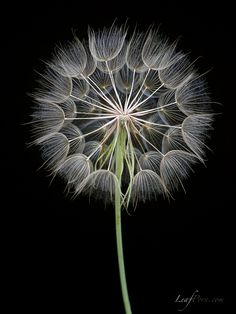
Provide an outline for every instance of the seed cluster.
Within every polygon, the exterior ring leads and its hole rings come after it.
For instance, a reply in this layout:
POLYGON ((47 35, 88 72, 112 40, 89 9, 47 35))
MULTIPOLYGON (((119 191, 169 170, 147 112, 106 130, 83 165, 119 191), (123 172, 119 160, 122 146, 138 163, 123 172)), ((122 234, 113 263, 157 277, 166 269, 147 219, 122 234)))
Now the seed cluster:
POLYGON ((126 27, 112 27, 95 32, 89 28, 88 41, 81 42, 78 38, 64 47, 57 47, 52 60, 47 63, 47 69, 41 76, 40 85, 34 95, 36 103, 32 119, 34 143, 39 145, 46 168, 54 175, 60 175, 65 181, 68 188, 75 196, 82 192, 88 193, 106 200, 113 200, 116 187, 120 185, 124 205, 128 205, 129 201, 143 201, 159 194, 169 195, 179 187, 192 170, 192 165, 198 161, 204 161, 205 142, 211 127, 212 117, 206 83, 194 68, 194 64, 189 61, 187 56, 176 48, 177 42, 171 43, 152 28, 145 33, 135 31, 128 40, 126 27), (117 150, 120 150, 124 163, 122 174, 122 182, 118 181, 116 173, 117 150))

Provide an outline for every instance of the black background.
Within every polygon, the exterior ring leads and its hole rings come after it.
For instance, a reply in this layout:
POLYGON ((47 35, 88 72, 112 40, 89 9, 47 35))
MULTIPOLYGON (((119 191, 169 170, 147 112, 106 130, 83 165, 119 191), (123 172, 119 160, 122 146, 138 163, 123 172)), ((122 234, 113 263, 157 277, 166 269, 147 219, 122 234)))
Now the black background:
POLYGON ((86 36, 88 24, 95 28, 111 25, 116 17, 119 24, 128 20, 128 24, 144 29, 153 23, 157 26, 161 24, 161 31, 174 40, 180 36, 180 48, 191 53, 191 58, 203 57, 196 62, 201 72, 211 69, 207 76, 213 100, 223 103, 215 109, 222 113, 216 117, 215 128, 210 143, 213 153, 208 153, 207 167, 197 166, 195 173, 186 184, 187 193, 181 192, 175 195, 175 201, 168 202, 161 200, 139 206, 131 216, 123 213, 123 235, 128 284, 133 314, 160 313, 178 313, 178 309, 184 306, 174 302, 178 295, 189 297, 197 288, 202 297, 220 297, 224 299, 223 304, 192 304, 183 312, 190 313, 230 313, 234 297, 231 286, 233 282, 233 225, 234 161, 235 87, 233 33, 232 7, 227 6, 226 1, 222 5, 197 2, 158 2, 142 1, 134 3, 111 2, 67 1, 58 1, 56 5, 39 3, 15 6, 2 10, 7 19, 4 28, 7 35, 5 47, 7 67, 4 77, 6 85, 3 92, 7 97, 2 106, 4 113, 2 120, 4 126, 2 171, 7 174, 4 186, 8 189, 3 196, 7 196, 2 210, 11 216, 6 239, 12 239, 8 247, 11 283, 9 288, 13 296, 9 302, 9 307, 14 305, 28 313, 42 312, 87 313, 104 313, 124 314, 120 289, 116 255, 114 220, 114 209, 110 207, 104 208, 103 204, 81 197, 74 201, 65 197, 63 185, 57 180, 49 187, 50 179, 43 170, 37 171, 41 163, 37 148, 26 149, 25 143, 29 140, 28 127, 21 125, 26 122, 31 111, 32 102, 27 93, 33 90, 37 76, 34 70, 42 70, 42 61, 50 58, 55 44, 72 38, 72 29, 82 38, 86 36))

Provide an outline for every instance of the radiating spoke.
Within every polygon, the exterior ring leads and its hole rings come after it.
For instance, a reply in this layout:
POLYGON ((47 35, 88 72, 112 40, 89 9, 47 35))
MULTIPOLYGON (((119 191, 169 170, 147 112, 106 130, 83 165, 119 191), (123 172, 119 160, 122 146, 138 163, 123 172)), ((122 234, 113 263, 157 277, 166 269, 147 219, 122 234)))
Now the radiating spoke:
POLYGON ((102 126, 92 131, 77 137, 74 137, 76 138, 70 140, 69 142, 71 142, 80 138, 83 138, 92 134, 96 133, 105 128, 109 125, 113 123, 117 118, 117 117, 113 119, 102 126))
POLYGON ((104 106, 100 106, 93 103, 92 105, 91 102, 85 100, 75 96, 71 95, 72 98, 76 100, 80 101, 86 104, 91 106, 91 105, 101 110, 103 110, 110 113, 114 113, 117 112, 108 107, 104 106))
POLYGON ((139 107, 146 102, 158 91, 164 86, 164 83, 163 83, 154 91, 146 98, 140 102, 136 102, 134 105, 129 108, 129 112, 131 112, 139 107))
POLYGON ((134 124, 133 125, 133 126, 140 137, 145 141, 157 151, 163 156, 164 156, 162 152, 159 150, 158 150, 156 146, 152 144, 149 140, 147 140, 145 136, 143 136, 139 130, 138 130, 134 124))
POLYGON ((137 98, 142 90, 148 76, 150 72, 150 69, 148 69, 147 74, 146 72, 145 78, 144 78, 142 83, 140 87, 135 96, 130 103, 130 105, 129 103, 127 109, 130 109, 137 98))
POLYGON ((136 72, 134 68, 133 73, 131 87, 130 92, 128 98, 127 100, 126 98, 125 105, 125 113, 127 109, 130 101, 130 99, 132 95, 134 87, 135 80, 135 76, 136 72))
POLYGON ((162 127, 171 128, 182 129, 182 127, 180 126, 173 125, 163 124, 157 123, 142 119, 137 117, 133 117, 134 122, 135 121, 139 121, 144 122, 144 124, 148 125, 148 124, 157 126, 162 127))
POLYGON ((106 66, 108 70, 109 75, 114 91, 118 101, 118 105, 121 111, 123 110, 121 102, 119 95, 117 91, 116 85, 114 81, 113 75, 110 69, 107 61, 105 62, 106 64, 106 66))
POLYGON ((136 112, 132 113, 132 116, 141 116, 146 115, 148 114, 157 112, 169 106, 176 104, 176 102, 171 102, 173 103, 169 103, 165 105, 151 109, 143 110, 139 112, 136 112))

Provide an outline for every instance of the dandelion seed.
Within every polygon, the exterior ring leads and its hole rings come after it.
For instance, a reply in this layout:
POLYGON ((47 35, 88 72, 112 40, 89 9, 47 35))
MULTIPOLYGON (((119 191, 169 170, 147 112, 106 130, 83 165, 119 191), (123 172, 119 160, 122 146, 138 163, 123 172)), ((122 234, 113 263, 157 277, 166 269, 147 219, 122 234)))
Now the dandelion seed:
POLYGON ((83 45, 78 38, 75 38, 73 42, 70 43, 64 47, 57 47, 53 61, 49 63, 50 67, 59 73, 63 76, 68 77, 76 77, 82 74, 86 67, 87 60, 87 56, 86 51, 83 45))
POLYGON ((92 168, 92 163, 85 155, 78 153, 76 154, 70 155, 70 156, 66 158, 64 162, 55 170, 57 174, 61 176, 62 179, 64 179, 68 186, 68 189, 72 187, 73 185, 78 186, 86 179, 91 172, 92 168))
POLYGON ((75 198, 82 193, 115 203, 117 247, 122 292, 126 314, 130 314, 131 310, 125 276, 121 232, 121 207, 128 208, 129 204, 135 204, 164 195, 173 195, 174 191, 184 187, 184 180, 189 177, 196 162, 204 162, 207 140, 213 119, 210 100, 206 82, 197 72, 187 55, 177 49, 177 41, 171 43, 157 31, 152 28, 145 33, 136 31, 128 38, 126 27, 119 27, 114 24, 109 28, 97 32, 89 28, 87 41, 81 41, 77 38, 65 46, 57 47, 53 58, 47 65, 45 73, 41 75, 40 85, 34 94, 36 103, 31 123, 32 129, 33 143, 39 145, 45 167, 50 171, 53 176, 60 175, 65 182, 67 189, 75 198))
POLYGON ((159 175, 155 172, 154 171, 145 169, 138 172, 137 173, 134 178, 132 189, 132 198, 134 203, 141 201, 148 200, 149 200, 154 197, 165 192, 165 188, 163 182, 163 181, 159 175))

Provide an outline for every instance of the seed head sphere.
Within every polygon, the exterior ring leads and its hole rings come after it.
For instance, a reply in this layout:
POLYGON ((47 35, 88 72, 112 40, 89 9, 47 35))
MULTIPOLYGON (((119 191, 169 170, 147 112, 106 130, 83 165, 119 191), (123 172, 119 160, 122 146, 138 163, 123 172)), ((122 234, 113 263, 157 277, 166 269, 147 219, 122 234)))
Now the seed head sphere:
POLYGON ((33 143, 39 146, 45 166, 53 176, 58 175, 64 180, 69 192, 75 197, 81 193, 86 193, 107 201, 114 201, 116 188, 120 190, 123 206, 127 207, 130 201, 135 205, 140 201, 148 200, 159 195, 171 196, 176 189, 183 186, 183 182, 193 170, 194 163, 205 160, 206 141, 213 121, 206 83, 186 54, 177 50, 177 42, 172 43, 153 28, 144 33, 136 30, 129 37, 126 26, 119 27, 114 24, 109 28, 105 28, 96 32, 89 27, 87 41, 80 41, 76 36, 71 43, 64 46, 58 46, 40 79, 39 86, 34 94, 35 106, 32 118, 32 132, 34 139, 33 143), (117 171, 118 158, 123 160, 121 169, 117 171))

